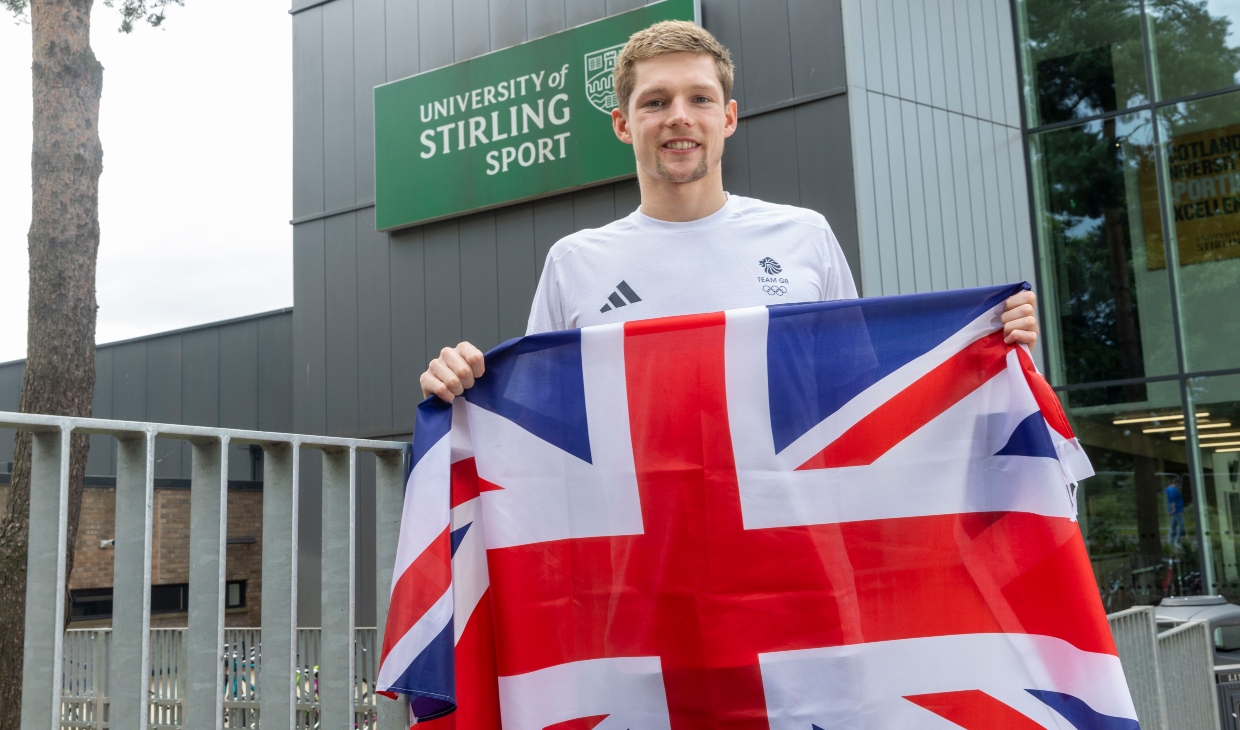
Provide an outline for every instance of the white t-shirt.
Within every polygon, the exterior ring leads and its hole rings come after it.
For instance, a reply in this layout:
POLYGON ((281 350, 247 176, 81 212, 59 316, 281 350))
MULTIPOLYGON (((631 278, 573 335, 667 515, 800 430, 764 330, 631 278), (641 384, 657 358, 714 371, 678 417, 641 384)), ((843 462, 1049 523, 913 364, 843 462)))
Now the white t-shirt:
POLYGON ((608 323, 792 302, 825 301, 858 297, 854 281, 837 240, 823 216, 811 210, 732 195, 718 212, 696 221, 676 223, 653 219, 637 211, 602 228, 581 230, 562 239, 551 248, 533 302, 526 334, 563 330, 608 323))

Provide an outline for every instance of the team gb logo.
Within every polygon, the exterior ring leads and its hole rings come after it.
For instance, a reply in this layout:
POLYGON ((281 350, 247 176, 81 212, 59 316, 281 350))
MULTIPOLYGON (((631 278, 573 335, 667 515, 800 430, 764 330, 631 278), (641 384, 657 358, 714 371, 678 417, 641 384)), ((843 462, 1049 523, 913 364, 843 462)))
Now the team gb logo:
POLYGON ((768 275, 774 275, 779 274, 782 270, 781 266, 771 257, 764 257, 759 263, 768 275))
POLYGON ((614 46, 584 54, 586 93, 590 102, 596 109, 609 115, 618 104, 613 82, 613 72, 617 57, 624 44, 614 46))

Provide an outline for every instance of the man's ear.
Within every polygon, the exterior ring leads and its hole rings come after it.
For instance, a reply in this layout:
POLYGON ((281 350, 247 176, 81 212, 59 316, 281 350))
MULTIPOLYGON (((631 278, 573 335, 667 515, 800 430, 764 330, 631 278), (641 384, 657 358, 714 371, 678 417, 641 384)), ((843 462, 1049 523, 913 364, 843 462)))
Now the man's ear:
POLYGON ((619 107, 611 111, 614 134, 619 140, 626 144, 632 144, 633 140, 628 121, 625 115, 619 107))
POLYGON ((736 100, 729 100, 725 107, 725 117, 724 138, 730 137, 735 132, 738 125, 738 109, 736 100))

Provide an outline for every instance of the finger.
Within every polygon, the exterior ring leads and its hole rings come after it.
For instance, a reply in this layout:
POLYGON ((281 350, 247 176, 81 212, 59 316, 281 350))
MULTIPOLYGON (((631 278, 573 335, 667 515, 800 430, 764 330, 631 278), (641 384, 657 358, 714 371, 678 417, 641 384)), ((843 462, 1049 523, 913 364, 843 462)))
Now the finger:
POLYGON ((1011 322, 1023 318, 1034 316, 1034 307, 1030 304, 1021 304, 1013 308, 1009 309, 1002 313, 1001 317, 1001 321, 1005 323, 1011 322))
POLYGON ((479 349, 468 342, 462 342, 457 346, 456 350, 470 367, 475 378, 482 376, 485 372, 484 355, 479 349))
MULTIPOLYGON (((431 362, 427 372, 443 383, 447 390, 454 395, 460 395, 468 386, 462 380, 457 370, 446 365, 440 357, 431 362)), ((468 368, 462 365, 462 369, 468 372, 468 368)), ((470 384, 472 384, 472 375, 471 380, 470 384)))
POLYGON ((424 398, 434 394, 446 402, 450 403, 455 396, 446 386, 443 382, 430 373, 429 370, 421 375, 420 380, 420 384, 424 398))
POLYGON ((1032 316, 1026 316, 1006 323, 1004 327, 1005 334, 1009 334, 1015 331, 1022 331, 1037 332, 1037 320, 1032 316))
POLYGON ((1025 330, 1016 330, 1007 335, 1004 340, 1005 344, 1023 344, 1032 347, 1036 344, 1037 336, 1036 332, 1025 330))
POLYGON ((438 359, 445 367, 449 368, 465 389, 472 387, 474 383, 474 373, 472 368, 455 348, 444 348, 438 359))
POLYGON ((1005 309, 1011 309, 1023 304, 1036 305, 1036 295, 1030 291, 1022 291, 1010 297, 1005 302, 1005 309))

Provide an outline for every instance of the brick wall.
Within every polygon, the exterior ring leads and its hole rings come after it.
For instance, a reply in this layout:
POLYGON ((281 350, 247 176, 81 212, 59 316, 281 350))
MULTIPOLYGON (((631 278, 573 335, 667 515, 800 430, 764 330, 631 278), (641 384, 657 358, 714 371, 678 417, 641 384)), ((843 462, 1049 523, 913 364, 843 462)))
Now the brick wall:
MULTIPOLYGON (((227 545, 226 580, 246 580, 246 608, 229 610, 225 620, 227 627, 260 626, 261 598, 261 557, 262 491, 244 489, 228 491, 228 539, 255 538, 253 543, 227 545)), ((114 537, 115 490, 111 488, 88 487, 85 491, 75 550, 75 562, 69 585, 71 590, 111 587, 114 550, 100 547, 100 542, 114 537)), ((175 489, 156 489, 153 510, 152 583, 156 585, 189 583, 190 490, 175 489)), ((186 613, 152 615, 151 626, 156 627, 186 626, 186 613)), ((108 621, 75 623, 74 626, 107 625, 108 621)))

